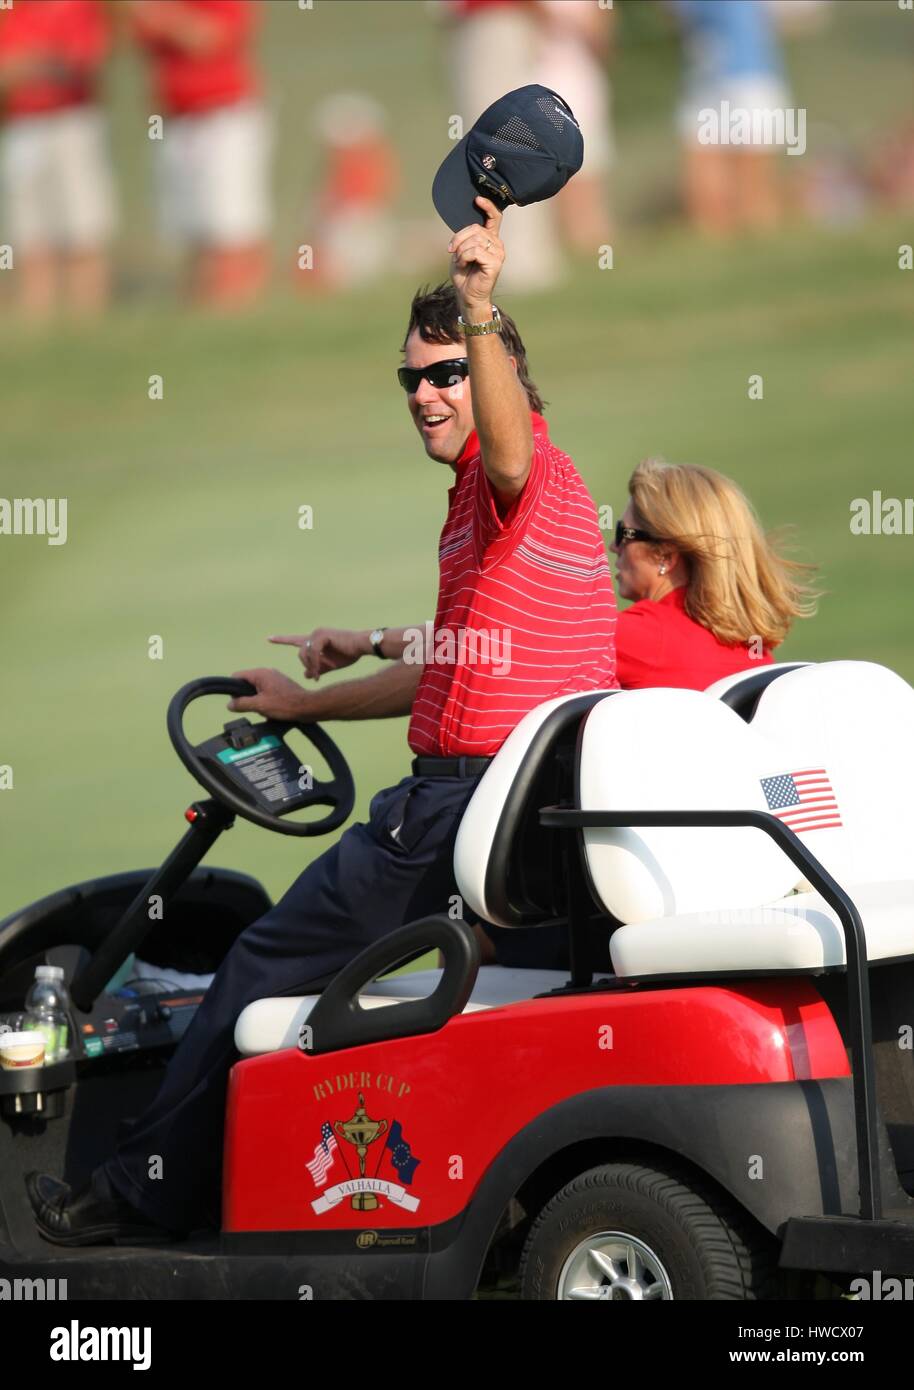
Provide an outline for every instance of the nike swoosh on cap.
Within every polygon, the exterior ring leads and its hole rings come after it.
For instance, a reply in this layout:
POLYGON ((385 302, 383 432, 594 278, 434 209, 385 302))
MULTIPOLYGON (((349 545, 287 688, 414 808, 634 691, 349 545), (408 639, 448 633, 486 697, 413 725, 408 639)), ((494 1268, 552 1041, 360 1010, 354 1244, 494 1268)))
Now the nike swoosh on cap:
POLYGON ((560 108, 556 106, 555 108, 556 112, 575 125, 578 130, 580 128, 577 123, 570 114, 564 111, 560 108))

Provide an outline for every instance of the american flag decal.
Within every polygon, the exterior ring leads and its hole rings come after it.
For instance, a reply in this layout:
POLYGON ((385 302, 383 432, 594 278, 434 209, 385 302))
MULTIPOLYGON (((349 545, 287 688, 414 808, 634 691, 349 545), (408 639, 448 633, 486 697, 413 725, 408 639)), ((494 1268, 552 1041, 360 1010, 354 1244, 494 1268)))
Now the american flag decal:
POLYGON ((796 833, 842 826, 837 801, 826 771, 820 768, 801 771, 760 779, 769 809, 796 833))
POLYGON ((311 1175, 316 1187, 322 1187, 327 1182, 327 1174, 334 1162, 338 1145, 329 1122, 325 1121, 321 1128, 321 1138, 315 1148, 313 1159, 305 1165, 311 1175))

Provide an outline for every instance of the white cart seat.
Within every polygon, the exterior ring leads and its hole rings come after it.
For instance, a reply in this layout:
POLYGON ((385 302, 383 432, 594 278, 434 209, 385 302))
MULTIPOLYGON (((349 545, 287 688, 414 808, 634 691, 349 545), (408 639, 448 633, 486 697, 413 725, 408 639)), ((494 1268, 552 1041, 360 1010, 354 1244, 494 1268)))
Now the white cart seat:
MULTIPOLYGON (((235 1030, 235 1046, 242 1056, 247 1057, 297 1046, 299 1029, 307 1020, 320 995, 266 998, 252 1003, 240 1013, 235 1030)), ((491 965, 481 967, 470 999, 464 1009, 465 1013, 488 1009, 528 999, 561 987, 568 982, 568 972, 510 968, 491 965)), ((360 997, 364 1008, 383 1007, 393 1003, 427 996, 439 983, 442 973, 438 968, 377 981, 365 988, 360 997)))
MULTIPOLYGON (((844 935, 836 915, 816 892, 790 895, 763 907, 714 912, 685 914, 621 927, 612 934, 610 948, 614 972, 621 977, 648 977, 691 973, 716 976, 762 972, 814 972, 846 965, 844 935)), ((864 924, 868 960, 873 963, 914 957, 914 881, 847 886, 864 924)))

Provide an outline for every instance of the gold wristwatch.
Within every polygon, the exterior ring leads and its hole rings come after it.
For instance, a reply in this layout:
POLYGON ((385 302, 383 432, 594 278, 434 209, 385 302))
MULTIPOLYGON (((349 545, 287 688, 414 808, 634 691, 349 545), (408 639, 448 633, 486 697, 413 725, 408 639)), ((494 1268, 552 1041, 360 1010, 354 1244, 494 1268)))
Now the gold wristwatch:
POLYGON ((492 309, 493 315, 492 319, 476 324, 470 324, 465 321, 462 316, 458 316, 458 325, 464 337, 502 332, 503 325, 500 313, 497 307, 493 304, 492 309))
POLYGON ((384 659, 381 644, 384 635, 387 629, 382 627, 374 629, 370 632, 369 637, 370 642, 375 655, 382 660, 384 659))

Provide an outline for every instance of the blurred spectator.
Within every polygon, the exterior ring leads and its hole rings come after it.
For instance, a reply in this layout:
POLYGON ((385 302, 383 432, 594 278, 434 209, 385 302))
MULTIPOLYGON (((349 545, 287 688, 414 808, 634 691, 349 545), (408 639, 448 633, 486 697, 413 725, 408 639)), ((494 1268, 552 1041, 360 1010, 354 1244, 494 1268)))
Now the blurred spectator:
POLYGON ((98 312, 106 303, 110 290, 109 247, 115 224, 115 201, 104 117, 98 105, 100 75, 110 47, 108 16, 101 0, 17 0, 12 9, 0 9, 0 104, 4 121, 0 137, 0 202, 3 224, 0 240, 12 246, 14 281, 22 313, 33 319, 47 317, 60 301, 80 313, 98 312))
POLYGON ((832 0, 764 0, 770 11, 778 30, 785 35, 804 37, 821 33, 827 26, 831 18, 832 0))
POLYGON ((879 197, 892 207, 909 208, 914 206, 914 118, 900 118, 896 129, 878 143, 877 149, 871 163, 870 175, 873 188, 879 197))
MULTIPOLYGON (((465 135, 482 112, 506 92, 540 80, 538 73, 540 31, 534 0, 445 0, 445 13, 452 23, 450 55, 456 102, 456 113, 461 116, 465 135)), ((500 233, 508 254, 499 282, 504 291, 546 289, 563 281, 567 268, 559 244, 553 203, 540 202, 521 209, 507 208, 500 233)), ((573 97, 560 90, 574 111, 573 97)), ((587 150, 587 131, 583 136, 587 150)))
POLYGON ((259 7, 255 0, 130 0, 135 33, 151 64, 154 92, 154 114, 164 115, 164 137, 157 143, 163 231, 191 250, 191 294, 196 302, 224 306, 241 306, 257 298, 269 274, 268 238, 271 219, 269 180, 271 137, 269 117, 260 100, 260 86, 252 54, 259 7))
POLYGON ((316 110, 316 125, 323 149, 323 168, 317 199, 313 268, 302 273, 301 284, 306 289, 329 291, 366 284, 389 269, 397 235, 392 206, 400 187, 400 162, 386 128, 387 118, 383 106, 367 94, 342 91, 324 99, 316 110))
POLYGON ((556 197, 554 204, 565 244, 576 251, 595 256, 598 247, 610 241, 610 229, 608 177, 613 155, 609 83, 607 69, 615 12, 600 7, 596 0, 538 0, 534 12, 540 24, 539 56, 536 80, 560 94, 572 109, 584 136, 584 159, 581 169, 556 197))
POLYGON ((812 128, 810 139, 815 151, 808 159, 801 161, 803 178, 798 185, 798 202, 801 211, 812 220, 830 228, 843 229, 860 222, 870 210, 872 198, 865 165, 845 133, 837 125, 820 122, 812 128))
POLYGON ((770 7, 761 0, 667 0, 681 25, 684 62, 683 94, 678 116, 679 133, 684 145, 684 198, 688 216, 701 231, 720 237, 741 229, 764 230, 775 226, 781 214, 777 148, 772 146, 699 142, 703 111, 708 109, 750 112, 785 110, 789 104, 770 7))

